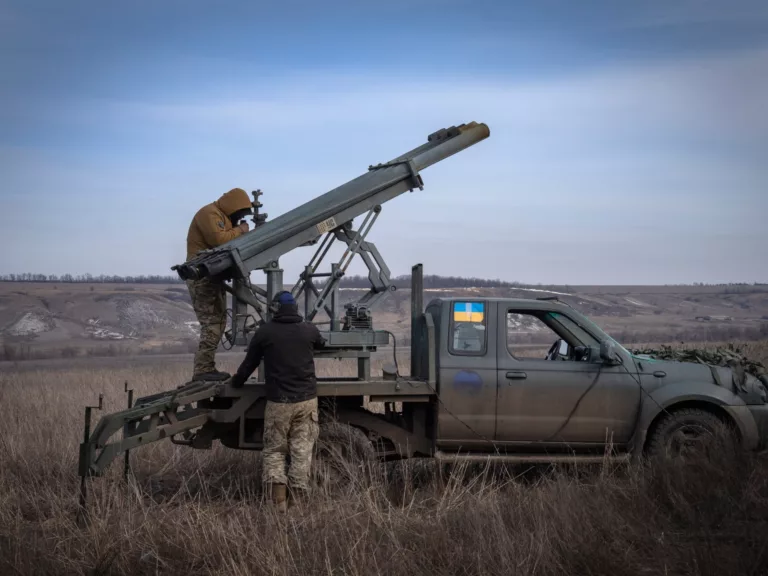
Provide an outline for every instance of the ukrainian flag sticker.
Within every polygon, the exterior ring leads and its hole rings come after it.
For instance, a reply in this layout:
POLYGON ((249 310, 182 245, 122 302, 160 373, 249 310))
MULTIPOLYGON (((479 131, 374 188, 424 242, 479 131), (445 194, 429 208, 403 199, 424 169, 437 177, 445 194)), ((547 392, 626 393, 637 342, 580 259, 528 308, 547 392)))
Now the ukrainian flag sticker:
POLYGON ((455 322, 483 322, 484 316, 484 303, 480 302, 454 302, 453 317, 455 322))

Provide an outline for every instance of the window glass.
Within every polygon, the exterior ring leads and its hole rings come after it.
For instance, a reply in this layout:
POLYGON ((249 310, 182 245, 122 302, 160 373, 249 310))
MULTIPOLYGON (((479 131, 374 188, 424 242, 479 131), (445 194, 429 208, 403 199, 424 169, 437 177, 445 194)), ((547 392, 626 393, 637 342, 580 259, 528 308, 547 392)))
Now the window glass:
POLYGON ((484 302, 454 302, 452 310, 451 324, 452 328, 452 338, 451 345, 452 351, 461 354, 473 354, 480 355, 485 352, 486 342, 486 308, 484 302))
POLYGON ((564 327, 584 345, 595 346, 599 346, 599 341, 568 317, 562 314, 554 312, 550 312, 549 315, 550 316, 564 327))
POLYGON ((507 347, 510 354, 515 358, 536 359, 545 360, 549 349, 560 336, 533 314, 520 312, 507 312, 507 347))

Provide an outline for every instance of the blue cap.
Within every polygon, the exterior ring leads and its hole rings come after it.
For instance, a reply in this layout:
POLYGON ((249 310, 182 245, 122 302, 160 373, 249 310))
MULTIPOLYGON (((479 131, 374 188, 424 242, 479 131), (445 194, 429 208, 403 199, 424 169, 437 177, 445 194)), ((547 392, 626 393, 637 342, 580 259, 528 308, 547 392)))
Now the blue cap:
POLYGON ((278 303, 282 305, 287 304, 296 304, 295 300, 292 294, 286 291, 280 294, 277 299, 278 303))

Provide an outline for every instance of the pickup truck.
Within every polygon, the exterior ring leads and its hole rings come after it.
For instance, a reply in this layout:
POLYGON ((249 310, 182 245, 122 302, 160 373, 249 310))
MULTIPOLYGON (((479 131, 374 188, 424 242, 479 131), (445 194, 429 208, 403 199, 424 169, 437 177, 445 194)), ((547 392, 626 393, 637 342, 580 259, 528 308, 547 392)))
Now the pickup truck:
MULTIPOLYGON (((347 357, 358 357, 359 376, 350 378, 318 378, 321 418, 320 447, 346 442, 345 453, 384 460, 425 456, 450 460, 489 458, 517 461, 583 461, 649 455, 678 454, 687 446, 724 423, 744 449, 765 448, 768 435, 768 408, 764 383, 757 377, 723 366, 658 360, 633 354, 571 306, 554 299, 438 298, 423 305, 421 264, 413 267, 411 302, 411 374, 400 375, 396 365, 384 368, 380 377, 370 375, 370 350, 350 350, 347 357)), ((82 477, 100 475, 111 461, 131 449, 165 438, 192 448, 209 449, 215 440, 232 449, 261 450, 265 385, 253 377, 241 388, 233 388, 225 382, 191 382, 176 389, 139 399, 126 410, 104 416, 90 434, 90 409, 86 409, 86 433, 80 448, 80 473, 82 477), (122 438, 110 442, 110 437, 122 428, 122 438)))

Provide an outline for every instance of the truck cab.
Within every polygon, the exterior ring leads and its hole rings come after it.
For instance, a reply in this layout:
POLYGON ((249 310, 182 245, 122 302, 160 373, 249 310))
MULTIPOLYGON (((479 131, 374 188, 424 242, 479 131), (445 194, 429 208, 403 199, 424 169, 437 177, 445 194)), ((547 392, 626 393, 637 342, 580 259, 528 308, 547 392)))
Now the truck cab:
POLYGON ((619 450, 631 441, 641 401, 637 370, 631 354, 574 309, 560 302, 551 300, 474 298, 433 299, 425 309, 435 327, 436 367, 440 401, 438 409, 436 448, 445 451, 492 451, 534 452, 566 450, 570 452, 603 452, 609 443, 619 450))

